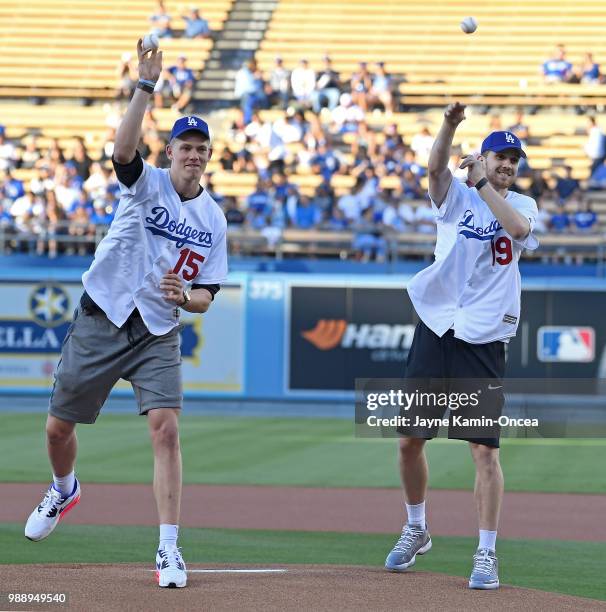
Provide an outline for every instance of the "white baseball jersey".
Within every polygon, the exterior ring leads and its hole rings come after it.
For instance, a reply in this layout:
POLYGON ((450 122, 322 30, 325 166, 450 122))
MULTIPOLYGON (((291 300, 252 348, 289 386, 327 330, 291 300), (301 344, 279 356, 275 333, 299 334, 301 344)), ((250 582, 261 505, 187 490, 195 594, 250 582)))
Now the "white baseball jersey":
POLYGON ((92 266, 83 276, 83 284, 88 294, 116 326, 121 327, 136 307, 149 331, 156 336, 166 334, 178 324, 178 316, 175 305, 165 300, 159 286, 161 279, 169 270, 179 274, 187 284, 218 284, 224 282, 227 276, 226 221, 223 212, 205 189, 197 198, 182 202, 171 182, 168 169, 159 169, 145 163, 142 174, 130 188, 120 182, 121 197, 117 212, 107 235, 98 246, 92 266))
POLYGON ((440 337, 449 329, 453 327, 455 337, 471 343, 478 344, 507 339, 515 335, 520 318, 521 284, 518 262, 523 249, 535 250, 539 243, 533 234, 537 213, 537 203, 530 197, 509 191, 505 200, 530 221, 530 233, 523 241, 516 241, 509 236, 475 189, 453 179, 444 202, 439 208, 432 202, 437 224, 437 238, 434 263, 417 274, 408 285, 408 293, 421 320, 440 337))

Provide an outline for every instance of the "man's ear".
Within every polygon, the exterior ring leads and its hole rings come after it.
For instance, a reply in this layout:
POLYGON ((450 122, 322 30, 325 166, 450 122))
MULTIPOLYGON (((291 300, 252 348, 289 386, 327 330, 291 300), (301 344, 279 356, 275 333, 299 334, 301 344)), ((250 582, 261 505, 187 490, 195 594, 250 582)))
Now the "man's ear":
POLYGON ((213 153, 213 149, 211 148, 209 148, 208 161, 209 159, 209 162, 212 157, 213 153))
POLYGON ((167 144, 165 148, 165 152, 168 158, 168 159, 172 161, 173 157, 173 149, 171 145, 169 144, 167 144))

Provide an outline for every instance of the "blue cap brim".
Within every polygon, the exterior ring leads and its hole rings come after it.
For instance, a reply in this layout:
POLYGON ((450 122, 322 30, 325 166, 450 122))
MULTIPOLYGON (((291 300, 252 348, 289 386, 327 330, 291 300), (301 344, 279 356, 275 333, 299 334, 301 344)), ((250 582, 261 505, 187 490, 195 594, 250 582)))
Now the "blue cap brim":
POLYGON ((174 138, 178 138, 182 135, 187 132, 197 132, 201 134, 210 140, 210 134, 207 132, 201 129, 194 127, 187 126, 187 128, 177 132, 173 134, 171 134, 171 139, 174 138))
POLYGON ((528 157, 521 147, 512 146, 512 145, 508 143, 509 144, 503 145, 497 145, 489 148, 488 150, 495 152, 501 152, 501 151, 510 149, 515 150, 520 152, 520 156, 526 158, 528 157))

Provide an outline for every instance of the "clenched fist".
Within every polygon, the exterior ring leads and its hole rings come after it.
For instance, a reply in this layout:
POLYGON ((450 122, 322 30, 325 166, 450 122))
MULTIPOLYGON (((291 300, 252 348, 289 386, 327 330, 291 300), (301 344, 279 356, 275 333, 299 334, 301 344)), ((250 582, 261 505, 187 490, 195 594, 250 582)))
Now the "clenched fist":
POLYGON ((449 105, 446 109, 444 114, 445 120, 449 123, 454 127, 458 126, 465 118, 464 113, 466 106, 458 102, 456 102, 449 105))
POLYGON ((462 169, 468 168, 468 180, 474 185, 481 179, 486 177, 486 163, 485 158, 480 155, 473 154, 465 157, 459 167, 462 169))
POLYGON ((169 302, 178 306, 182 304, 184 300, 183 285, 180 277, 172 272, 167 272, 160 282, 160 288, 164 295, 164 299, 169 302))

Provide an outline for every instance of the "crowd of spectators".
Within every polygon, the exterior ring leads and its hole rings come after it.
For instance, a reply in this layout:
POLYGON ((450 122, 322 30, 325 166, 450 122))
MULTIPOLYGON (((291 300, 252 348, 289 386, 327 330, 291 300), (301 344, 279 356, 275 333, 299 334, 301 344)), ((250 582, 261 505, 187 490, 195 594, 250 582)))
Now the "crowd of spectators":
MULTIPOLYGON (((119 186, 111 165, 117 117, 109 115, 105 140, 96 155, 91 156, 84 139, 77 137, 69 148, 63 148, 58 140, 51 138, 45 146, 40 146, 36 135, 29 135, 15 142, 7 140, 4 126, 0 126, 0 227, 4 241, 2 247, 20 251, 34 252, 55 257, 59 254, 92 254, 98 233, 103 233, 114 218, 119 198, 119 186), (16 175, 21 169, 29 171, 30 180, 21 180, 16 175)), ((152 111, 147 111, 144 120, 144 136, 140 145, 141 152, 152 163, 163 164, 163 146, 152 111)))
MULTIPOLYGON (((259 179, 249 196, 237 200, 218 193, 209 174, 207 187, 223 207, 231 228, 250 228, 261 233, 270 244, 277 242, 285 229, 341 231, 348 230, 353 235, 352 247, 361 259, 385 258, 389 237, 400 233, 434 234, 435 222, 426 191, 427 160, 433 141, 432 126, 422 122, 408 143, 399 132, 398 124, 387 121, 382 132, 373 131, 366 123, 366 115, 350 94, 341 94, 337 106, 321 116, 290 105, 281 115, 264 115, 253 109, 248 124, 241 110, 214 155, 221 170, 236 173, 255 173, 259 179), (296 177, 311 176, 322 178, 312 191, 299 187, 296 177), (335 192, 339 177, 355 183, 350 190, 335 192)), ((4 128, 0 125, 0 222, 14 249, 26 249, 55 256, 59 253, 91 253, 98 228, 110 224, 117 208, 119 188, 110 163, 118 117, 109 113, 105 143, 91 156, 83 139, 79 138, 65 151, 56 140, 41 148, 35 134, 16 142, 7 141, 4 128), (33 180, 26 182, 14 177, 14 169, 33 169, 33 180), (88 237, 90 241, 79 241, 68 237, 88 237), (19 237, 28 234, 27 242, 19 237)), ((522 174, 523 190, 540 202, 538 232, 569 233, 590 233, 598 230, 598 217, 589 204, 588 190, 606 188, 606 165, 603 152, 590 180, 581 185, 570 166, 561 166, 548 172, 527 168, 522 174), (547 201, 557 203, 549 212, 542 205, 547 201)), ((151 109, 145 115, 141 151, 145 158, 158 165, 165 164, 163 141, 151 109)), ((526 142, 533 140, 521 110, 510 128, 526 142)), ((455 150, 449 165, 458 180, 465 180, 465 173, 458 169, 463 152, 455 150)), ((499 117, 487 117, 490 128, 500 127, 499 117)), ((589 117, 587 126, 599 129, 597 121, 589 117)))
POLYGON ((325 108, 329 113, 338 108, 345 94, 356 113, 364 113, 374 110, 381 111, 391 115, 395 110, 394 79, 387 71, 384 62, 377 63, 372 72, 366 62, 360 62, 357 70, 345 79, 334 68, 330 56, 326 55, 323 59, 322 68, 317 72, 311 67, 309 61, 303 57, 291 71, 286 68, 282 57, 276 56, 274 66, 268 75, 264 74, 254 59, 245 62, 235 76, 234 95, 240 102, 245 124, 250 123, 254 111, 274 107, 286 109, 291 103, 304 110, 311 110, 316 114, 321 114, 325 108))
MULTIPOLYGON (((214 156, 223 171, 256 174, 257 186, 244 198, 224 197, 215 189, 210 175, 207 187, 223 207, 230 227, 247 227, 262 233, 270 244, 277 242, 285 229, 341 231, 348 230, 353 236, 352 246, 360 258, 385 258, 389 237, 399 233, 434 234, 436 225, 426 190, 427 161, 434 141, 433 126, 420 119, 417 132, 406 142, 395 122, 383 121, 384 129, 377 132, 367 124, 367 113, 378 110, 388 116, 395 111, 394 82, 382 62, 371 67, 363 61, 346 81, 334 70, 330 56, 324 56, 322 69, 316 73, 305 58, 290 72, 278 56, 270 74, 265 76, 253 59, 245 63, 236 75, 235 90, 241 109, 214 156), (299 187, 297 177, 320 176, 320 182, 311 190, 299 187), (273 107, 283 112, 264 115, 258 110, 273 107), (354 180, 351 189, 334 188, 354 180)), ((65 151, 56 140, 41 148, 34 134, 14 143, 6 140, 4 128, 0 125, 0 224, 14 248, 50 253, 91 253, 99 228, 111 224, 118 202, 118 185, 110 163, 121 110, 108 113, 106 138, 92 157, 81 137, 65 151), (14 169, 31 169, 35 178, 26 183, 14 176, 14 169), (88 236, 89 242, 74 239, 88 236)), ((524 159, 519 169, 522 189, 541 204, 537 232, 588 233, 597 231, 598 219, 585 192, 606 188, 606 138, 595 117, 588 117, 585 152, 590 161, 590 174, 582 187, 569 165, 547 171, 533 170, 524 159), (556 202, 555 210, 546 211, 543 202, 556 202)), ((166 67, 153 95, 155 108, 168 104, 182 113, 189 104, 196 77, 182 55, 174 66, 166 67)), ((150 163, 165 165, 164 144, 151 108, 145 114, 141 152, 150 163)), ((533 138, 521 108, 512 125, 503 126, 499 115, 487 116, 487 130, 506 129, 515 133, 525 146, 541 143, 533 138)), ((119 66, 117 99, 128 100, 136 83, 136 71, 131 54, 124 55, 119 66)), ((570 71, 563 46, 544 66, 545 75, 567 75, 570 71)), ((160 36, 176 35, 162 1, 151 19, 160 36)), ((187 36, 206 36, 209 30, 199 25, 200 12, 194 7, 184 16, 187 36)), ((464 151, 454 151, 449 166, 459 181, 466 178, 458 167, 464 151)), ((588 53, 584 66, 589 70, 592 57, 588 53)), ((466 143, 468 149, 478 143, 466 143)))

